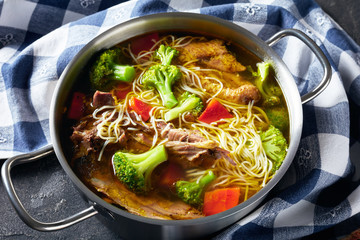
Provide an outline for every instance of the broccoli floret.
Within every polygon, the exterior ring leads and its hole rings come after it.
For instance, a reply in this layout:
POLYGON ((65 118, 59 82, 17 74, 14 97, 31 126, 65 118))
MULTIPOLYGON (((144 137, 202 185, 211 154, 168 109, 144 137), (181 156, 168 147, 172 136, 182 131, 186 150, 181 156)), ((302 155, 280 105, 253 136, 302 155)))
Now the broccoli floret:
POLYGON ((190 110, 192 114, 197 115, 200 113, 203 108, 202 100, 194 94, 190 94, 189 92, 185 92, 180 96, 178 100, 179 102, 177 106, 169 111, 165 113, 164 118, 165 116, 165 121, 170 121, 176 118, 181 114, 190 110))
POLYGON ((172 60, 179 52, 175 49, 174 49, 169 46, 160 45, 158 49, 156 50, 155 54, 155 58, 160 59, 162 65, 170 65, 172 60))
POLYGON ((120 151, 115 153, 113 157, 113 163, 114 171, 119 180, 124 184, 131 190, 137 193, 144 194, 151 189, 151 175, 154 169, 161 163, 167 160, 167 153, 164 145, 159 145, 153 149, 143 153, 139 154, 129 153, 120 151))
POLYGON ((265 132, 261 132, 260 135, 262 143, 262 145, 268 158, 273 162, 273 167, 272 171, 275 171, 280 168, 281 165, 287 153, 287 149, 288 147, 287 142, 281 131, 277 128, 272 125, 270 125, 270 126, 265 132))
POLYGON ((178 102, 174 95, 172 91, 172 86, 177 80, 181 78, 181 74, 180 69, 173 65, 169 65, 167 66, 158 64, 151 67, 145 72, 142 79, 142 83, 145 87, 150 88, 155 88, 159 93, 162 100, 164 106, 168 108, 174 107, 178 102))
POLYGON ((252 75, 256 77, 255 82, 254 82, 256 86, 259 90, 263 98, 263 102, 264 106, 275 106, 280 104, 281 102, 280 97, 282 94, 280 87, 277 86, 273 84, 269 84, 269 79, 268 77, 271 66, 272 65, 268 62, 262 62, 257 64, 258 70, 257 68, 257 72, 254 72, 250 67, 249 69, 252 73, 252 75))
POLYGON ((109 49, 104 51, 96 60, 92 66, 90 70, 90 80, 93 88, 102 91, 109 91, 114 84, 118 81, 130 82, 134 79, 135 75, 135 71, 134 67, 127 65, 120 65, 118 62, 121 50, 118 48, 109 49))
POLYGON ((175 185, 176 187, 176 192, 178 197, 179 197, 185 202, 189 204, 194 206, 198 206, 202 205, 203 201, 203 194, 207 185, 213 181, 216 177, 213 172, 210 170, 199 179, 197 181, 191 182, 183 180, 177 181, 175 185))
POLYGON ((271 125, 272 125, 279 129, 283 132, 288 130, 289 124, 289 117, 285 108, 281 106, 277 106, 273 107, 270 107, 266 109, 265 110, 266 113, 271 125))

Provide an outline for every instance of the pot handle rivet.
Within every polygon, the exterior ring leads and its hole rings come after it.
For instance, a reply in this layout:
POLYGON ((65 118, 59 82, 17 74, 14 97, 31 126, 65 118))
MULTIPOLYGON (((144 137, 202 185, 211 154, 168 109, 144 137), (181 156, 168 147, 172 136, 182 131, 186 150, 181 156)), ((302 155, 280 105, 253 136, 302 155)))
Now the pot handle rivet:
POLYGON ((59 221, 48 223, 41 222, 33 218, 26 210, 22 204, 16 193, 12 182, 10 173, 12 168, 19 164, 26 163, 38 160, 44 157, 54 153, 53 146, 48 146, 28 154, 23 154, 7 159, 4 163, 2 167, 1 172, 2 180, 9 198, 13 206, 21 219, 30 227, 37 230, 42 231, 53 231, 60 230, 82 221, 93 216, 98 213, 96 209, 92 206, 69 217, 59 221))
POLYGON ((296 29, 285 29, 271 36, 266 42, 270 46, 276 44, 281 38, 288 36, 292 36, 297 38, 307 45, 312 51, 315 55, 321 64, 324 70, 323 78, 317 86, 311 91, 301 97, 302 105, 308 102, 316 97, 327 87, 330 82, 332 73, 330 64, 328 60, 320 48, 311 38, 301 31, 296 29))

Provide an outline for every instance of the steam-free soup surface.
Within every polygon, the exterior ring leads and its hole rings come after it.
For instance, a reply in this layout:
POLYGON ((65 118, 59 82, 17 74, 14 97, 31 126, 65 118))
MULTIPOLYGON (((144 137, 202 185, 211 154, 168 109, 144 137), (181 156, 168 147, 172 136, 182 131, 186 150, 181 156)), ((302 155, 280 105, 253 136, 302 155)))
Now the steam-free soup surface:
POLYGON ((289 121, 285 102, 280 88, 277 84, 271 63, 259 59, 245 49, 233 43, 220 39, 195 35, 152 33, 117 45, 110 49, 99 52, 84 70, 86 78, 80 81, 88 83, 89 90, 75 91, 66 115, 72 125, 72 133, 70 139, 73 144, 73 154, 71 165, 82 181, 106 201, 135 214, 151 218, 168 219, 192 219, 215 214, 231 208, 245 201, 261 189, 273 177, 286 155, 289 121))

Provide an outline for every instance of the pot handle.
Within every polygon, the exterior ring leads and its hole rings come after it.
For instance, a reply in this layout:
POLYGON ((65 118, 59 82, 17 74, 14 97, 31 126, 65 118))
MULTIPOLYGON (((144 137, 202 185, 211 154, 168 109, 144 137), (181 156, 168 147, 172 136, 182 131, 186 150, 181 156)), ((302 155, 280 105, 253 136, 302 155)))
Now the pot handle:
POLYGON ((306 94, 301 97, 302 104, 304 104, 318 96, 328 85, 331 79, 331 75, 332 75, 330 63, 320 48, 313 40, 300 30, 294 29, 284 29, 271 37, 265 42, 270 46, 271 46, 278 42, 281 38, 288 36, 293 36, 297 38, 307 45, 312 51, 318 59, 323 67, 324 71, 323 77, 321 81, 313 90, 306 94))
POLYGON ((92 206, 82 211, 62 220, 55 222, 47 223, 41 222, 31 217, 22 204, 15 191, 11 178, 10 172, 13 167, 20 164, 32 162, 54 153, 53 147, 51 145, 38 150, 27 154, 23 154, 10 158, 4 162, 1 170, 2 180, 9 198, 12 204, 20 218, 30 227, 37 230, 42 231, 54 231, 63 229, 86 219, 93 216, 98 213, 96 209, 92 206))

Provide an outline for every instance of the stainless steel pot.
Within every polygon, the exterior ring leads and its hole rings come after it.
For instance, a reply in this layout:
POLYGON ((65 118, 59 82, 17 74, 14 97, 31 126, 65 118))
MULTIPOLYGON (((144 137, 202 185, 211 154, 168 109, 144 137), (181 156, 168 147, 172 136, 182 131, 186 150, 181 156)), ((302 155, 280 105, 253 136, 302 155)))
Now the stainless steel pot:
POLYGON ((23 221, 31 227, 41 231, 51 231, 65 228, 97 214, 106 218, 105 222, 117 228, 121 235, 132 239, 138 238, 145 239, 178 239, 203 237, 218 231, 234 223, 256 208, 270 191, 284 175, 292 161, 297 150, 301 135, 303 123, 302 105, 317 96, 328 85, 331 75, 331 68, 329 63, 319 47, 308 37, 303 33, 297 30, 291 29, 284 30, 276 34, 265 42, 245 29, 227 21, 211 16, 189 13, 163 13, 137 18, 118 25, 101 34, 86 45, 67 66, 60 78, 53 96, 50 114, 50 127, 53 146, 49 146, 32 153, 18 156, 8 159, 2 166, 2 179, 10 199, 15 209, 23 221), (215 215, 193 220, 156 220, 131 214, 104 201, 85 186, 74 173, 68 162, 70 154, 68 149, 69 143, 68 136, 64 136, 64 121, 63 110, 66 105, 76 83, 75 80, 91 57, 101 49, 108 48, 118 43, 139 35, 163 30, 193 32, 216 36, 240 44, 262 59, 268 59, 274 61, 278 81, 284 93, 288 108, 290 119, 290 140, 288 153, 281 167, 276 174, 265 187, 248 200, 229 210, 215 215), (16 165, 37 160, 54 152, 54 150, 62 167, 84 197, 88 200, 90 207, 66 219, 57 222, 47 223, 39 222, 29 215, 18 198, 13 186, 10 173, 11 169, 16 165), (295 81, 284 63, 271 47, 279 40, 287 36, 293 36, 301 40, 312 50, 322 65, 324 70, 323 78, 318 86, 304 96, 300 97, 295 81))

